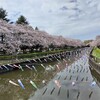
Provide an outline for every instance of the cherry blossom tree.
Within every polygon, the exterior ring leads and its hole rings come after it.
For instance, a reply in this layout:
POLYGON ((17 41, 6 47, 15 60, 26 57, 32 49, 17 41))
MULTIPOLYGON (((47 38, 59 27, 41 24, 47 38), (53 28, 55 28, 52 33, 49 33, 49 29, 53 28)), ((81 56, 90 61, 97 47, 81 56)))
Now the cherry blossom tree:
POLYGON ((5 52, 8 54, 12 54, 22 50, 22 51, 26 51, 28 48, 31 52, 35 50, 33 49, 40 51, 38 50, 42 51, 45 48, 50 48, 48 47, 52 44, 55 48, 60 47, 62 47, 66 45, 68 46, 79 47, 84 46, 84 43, 79 40, 67 38, 65 38, 61 36, 56 36, 48 34, 47 32, 38 30, 38 31, 33 29, 30 25, 14 24, 10 24, 3 20, 0 20, 0 35, 3 34, 4 36, 4 43, 0 43, 0 46, 1 50, 7 51, 5 52))
POLYGON ((100 35, 96 36, 96 39, 90 43, 90 46, 96 46, 100 47, 100 35))

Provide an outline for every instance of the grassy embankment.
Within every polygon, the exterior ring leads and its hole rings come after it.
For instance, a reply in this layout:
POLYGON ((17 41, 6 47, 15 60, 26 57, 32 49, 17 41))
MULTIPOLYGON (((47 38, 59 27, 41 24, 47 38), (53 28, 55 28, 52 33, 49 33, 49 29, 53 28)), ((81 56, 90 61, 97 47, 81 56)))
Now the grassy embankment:
POLYGON ((0 56, 0 65, 11 63, 21 62, 26 60, 29 59, 29 60, 33 58, 36 58, 48 55, 49 54, 53 54, 62 52, 67 51, 74 50, 72 49, 66 49, 62 50, 57 50, 44 52, 40 52, 30 53, 25 54, 11 55, 6 55, 0 56))
POLYGON ((100 63, 100 49, 98 48, 94 48, 93 53, 92 51, 92 55, 95 57, 95 61, 99 63, 100 63))

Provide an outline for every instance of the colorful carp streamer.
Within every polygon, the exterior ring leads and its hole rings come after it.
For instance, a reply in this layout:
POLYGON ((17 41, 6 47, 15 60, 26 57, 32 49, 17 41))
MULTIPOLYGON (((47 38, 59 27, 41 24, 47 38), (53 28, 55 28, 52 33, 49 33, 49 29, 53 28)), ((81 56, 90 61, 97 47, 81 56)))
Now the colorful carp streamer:
POLYGON ((19 85, 23 88, 21 89, 25 89, 24 85, 23 84, 19 78, 18 81, 19 85))
POLYGON ((16 86, 20 86, 14 82, 10 80, 9 79, 9 83, 10 83, 16 86))
POLYGON ((35 83, 31 80, 30 81, 30 82, 34 88, 38 89, 38 88, 35 83))
POLYGON ((63 61, 67 62, 64 58, 63 61))
POLYGON ((42 63, 41 65, 45 70, 45 67, 42 63))
POLYGON ((92 86, 92 87, 96 85, 96 83, 97 82, 93 81, 90 86, 92 86))
POLYGON ((9 70, 4 64, 3 67, 7 69, 8 70, 9 70))
POLYGON ((26 66, 28 69, 32 70, 32 68, 27 65, 26 66))
POLYGON ((36 66, 31 66, 34 68, 35 72, 37 72, 36 68, 34 67, 36 66))
POLYGON ((56 66, 59 71, 60 69, 60 68, 57 64, 56 66))
POLYGON ((75 82, 72 82, 72 86, 75 86, 75 82))
POLYGON ((14 64, 13 66, 20 69, 19 66, 18 66, 14 64))
POLYGON ((48 66, 52 69, 55 69, 50 65, 48 66))
POLYGON ((60 82, 57 80, 54 81, 56 85, 60 88, 61 86, 60 82))
POLYGON ((21 65, 19 65, 19 68, 23 71, 24 71, 21 65))

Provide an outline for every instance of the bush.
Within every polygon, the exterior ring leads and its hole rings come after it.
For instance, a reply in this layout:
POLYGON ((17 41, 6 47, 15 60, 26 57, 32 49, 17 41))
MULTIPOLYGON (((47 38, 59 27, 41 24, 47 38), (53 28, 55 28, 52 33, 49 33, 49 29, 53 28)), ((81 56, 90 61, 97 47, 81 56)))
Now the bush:
POLYGON ((97 58, 100 58, 100 49, 98 48, 94 48, 93 52, 92 53, 93 56, 97 58))

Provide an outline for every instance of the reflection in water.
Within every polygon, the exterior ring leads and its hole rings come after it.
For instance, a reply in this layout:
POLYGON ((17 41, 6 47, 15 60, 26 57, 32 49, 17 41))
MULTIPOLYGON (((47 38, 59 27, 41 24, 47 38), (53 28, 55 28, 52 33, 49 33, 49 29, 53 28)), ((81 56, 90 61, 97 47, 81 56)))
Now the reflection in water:
POLYGON ((88 59, 87 55, 84 55, 83 57, 71 65, 64 69, 60 72, 58 72, 56 76, 51 80, 50 80, 46 86, 36 91, 35 94, 31 95, 29 99, 30 100, 99 100, 100 96, 99 93, 100 95, 100 89, 97 84, 93 84, 96 82, 92 80, 94 79, 93 78, 90 72, 89 68, 88 59), (91 85, 92 84, 94 85, 91 85))
MULTIPOLYGON (((99 93, 100 95, 100 88, 96 85, 94 88, 90 87, 90 83, 91 83, 93 79, 90 73, 90 71, 88 65, 88 59, 85 54, 84 57, 80 59, 74 63, 73 62, 75 59, 68 60, 67 63, 72 63, 69 67, 66 63, 66 61, 64 60, 56 62, 43 64, 43 66, 40 65, 42 64, 34 65, 36 69, 32 70, 28 68, 25 68, 24 71, 18 70, 14 71, 0 75, 0 100, 8 100, 9 97, 9 100, 29 100, 27 99, 34 100, 73 100, 90 100, 88 99, 95 100, 100 100, 97 98, 100 98, 99 93), (9 80, 11 80, 16 83, 18 84, 18 79, 20 79, 25 87, 25 90, 20 87, 16 86, 13 85, 9 83, 9 80), (39 89, 35 89, 30 83, 30 80, 35 83, 38 88, 39 89), (58 81, 61 86, 62 87, 57 86, 57 83, 58 81), (58 80, 56 82, 54 80, 58 80), (65 66, 67 65, 67 67, 65 66), (30 95, 30 99, 29 97, 30 95)), ((98 75, 99 79, 99 83, 100 82, 100 78, 98 75)), ((94 76, 93 73, 92 75, 94 76)), ((91 72, 92 74, 92 71, 91 72)))
MULTIPOLYGON (((30 70, 29 68, 25 68, 24 71, 19 70, 13 71, 9 73, 5 73, 0 75, 0 100, 8 100, 9 97, 9 100, 26 100, 28 99, 30 94, 33 93, 33 95, 36 90, 32 85, 31 83, 30 85, 30 80, 31 80, 36 84, 39 89, 45 86, 48 82, 49 81, 59 72, 58 67, 57 69, 56 65, 59 65, 59 68, 62 69, 64 68, 66 63, 64 63, 66 62, 62 60, 62 61, 58 63, 59 62, 55 62, 43 64, 46 68, 45 70, 41 65, 42 64, 34 65, 36 69, 30 70), (9 79, 10 80, 18 84, 18 81, 16 80, 20 79, 25 87, 25 90, 20 87, 16 86, 13 85, 9 83, 9 79)), ((67 63, 69 63, 68 60, 67 63)))

